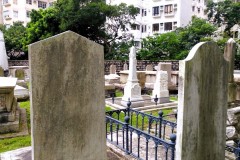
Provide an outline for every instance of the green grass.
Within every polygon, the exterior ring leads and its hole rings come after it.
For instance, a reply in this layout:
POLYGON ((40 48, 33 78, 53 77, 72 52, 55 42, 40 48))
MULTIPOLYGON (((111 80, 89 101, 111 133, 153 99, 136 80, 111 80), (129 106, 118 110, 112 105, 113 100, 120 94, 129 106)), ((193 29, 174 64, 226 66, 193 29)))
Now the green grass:
POLYGON ((29 134, 28 136, 19 137, 11 138, 0 140, 0 153, 16 149, 24 147, 29 146, 31 145, 31 141, 30 130, 31 130, 30 125, 30 102, 28 101, 24 102, 20 102, 20 106, 21 108, 25 108, 26 109, 27 117, 27 122, 28 126, 29 134))
POLYGON ((0 153, 16 149, 28 146, 32 145, 31 144, 31 137, 30 135, 28 136, 20 137, 12 138, 8 139, 0 140, 0 153))

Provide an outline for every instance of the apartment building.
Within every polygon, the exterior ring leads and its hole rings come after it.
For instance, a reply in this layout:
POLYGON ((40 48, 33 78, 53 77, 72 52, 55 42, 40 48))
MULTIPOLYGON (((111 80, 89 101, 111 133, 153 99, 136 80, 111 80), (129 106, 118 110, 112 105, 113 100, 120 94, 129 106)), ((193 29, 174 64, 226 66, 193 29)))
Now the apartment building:
POLYGON ((3 24, 4 24, 8 27, 14 23, 12 22, 21 21, 25 26, 30 20, 30 16, 31 10, 35 9, 36 10, 40 9, 44 9, 53 5, 53 2, 56 0, 2 0, 2 10, 3 24))
POLYGON ((184 27, 189 24, 193 15, 198 16, 196 17, 207 18, 204 11, 206 7, 206 0, 106 0, 106 4, 117 5, 121 3, 125 3, 129 5, 133 5, 139 9, 139 13, 134 21, 133 20, 134 25, 129 26, 129 31, 134 38, 135 43, 136 47, 141 47, 140 43, 142 38, 146 38, 148 36, 152 36, 155 34, 159 34, 164 33, 175 30, 178 27, 184 27))

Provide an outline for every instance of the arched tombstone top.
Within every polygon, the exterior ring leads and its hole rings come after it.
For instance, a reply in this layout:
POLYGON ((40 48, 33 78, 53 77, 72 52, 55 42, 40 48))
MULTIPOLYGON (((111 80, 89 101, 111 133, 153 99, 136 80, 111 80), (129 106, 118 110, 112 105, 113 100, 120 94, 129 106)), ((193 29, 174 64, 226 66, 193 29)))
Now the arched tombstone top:
POLYGON ((177 132, 176 159, 181 160, 192 160, 213 159, 224 160, 225 139, 226 127, 227 96, 228 72, 228 63, 215 42, 202 42, 195 45, 190 52, 186 59, 179 62, 179 85, 178 116, 177 125, 178 123, 177 132), (188 147, 188 150, 184 149, 188 147))

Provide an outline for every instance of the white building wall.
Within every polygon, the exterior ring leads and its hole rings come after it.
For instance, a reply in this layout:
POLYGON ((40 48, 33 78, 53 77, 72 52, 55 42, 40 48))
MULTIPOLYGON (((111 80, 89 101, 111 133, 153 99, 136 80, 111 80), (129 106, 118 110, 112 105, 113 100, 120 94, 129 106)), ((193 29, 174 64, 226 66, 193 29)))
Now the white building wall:
MULTIPOLYGON (((116 4, 125 3, 128 5, 133 5, 136 7, 140 8, 140 13, 137 17, 135 21, 136 24, 140 25, 140 30, 132 30, 128 31, 134 36, 134 41, 139 42, 142 38, 146 38, 148 36, 152 36, 155 34, 159 34, 168 32, 174 30, 178 27, 184 27, 188 25, 194 15, 201 18, 206 18, 204 11, 206 7, 206 0, 106 0, 107 4, 112 4, 112 5, 116 4), (152 7, 158 7, 158 13, 154 8, 152 7)), ((141 46, 136 46, 139 47, 141 46)))
POLYGON ((46 7, 49 7, 50 4, 56 0, 2 0, 3 12, 3 23, 8 27, 14 23, 12 22, 21 21, 25 26, 30 20, 29 15, 32 9, 38 10, 39 9, 40 9, 43 3, 46 4, 46 7))

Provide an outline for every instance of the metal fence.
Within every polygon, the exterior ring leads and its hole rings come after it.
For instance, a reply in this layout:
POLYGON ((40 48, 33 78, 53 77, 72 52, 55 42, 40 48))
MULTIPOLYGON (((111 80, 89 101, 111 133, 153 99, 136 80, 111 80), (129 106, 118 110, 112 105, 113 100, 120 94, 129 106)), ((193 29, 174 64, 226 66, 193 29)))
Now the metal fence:
POLYGON ((131 103, 128 103, 128 108, 124 109, 115 110, 106 112, 106 137, 109 142, 115 145, 121 149, 127 154, 129 154, 138 159, 155 159, 174 160, 175 157, 176 123, 169 121, 164 118, 165 117, 161 111, 158 117, 149 114, 134 110, 134 109, 130 108, 131 103))
MULTIPOLYGON (((106 112, 106 135, 107 141, 111 143, 121 149, 127 154, 131 155, 136 158, 141 160, 145 159, 146 160, 150 159, 161 160, 174 160, 175 158, 176 126, 177 128, 176 118, 177 120, 177 113, 165 115, 163 113, 160 109, 157 116, 150 113, 146 113, 135 110, 132 108, 130 108, 132 102, 128 101, 126 109, 122 109, 109 111, 106 112)), ((225 159, 231 159, 240 160, 240 141, 234 146, 226 145, 225 149, 226 153, 230 153, 230 158, 226 155, 225 159)), ((157 104, 157 97, 153 99, 157 104)), ((113 104, 114 102, 114 95, 113 98, 113 104)))

